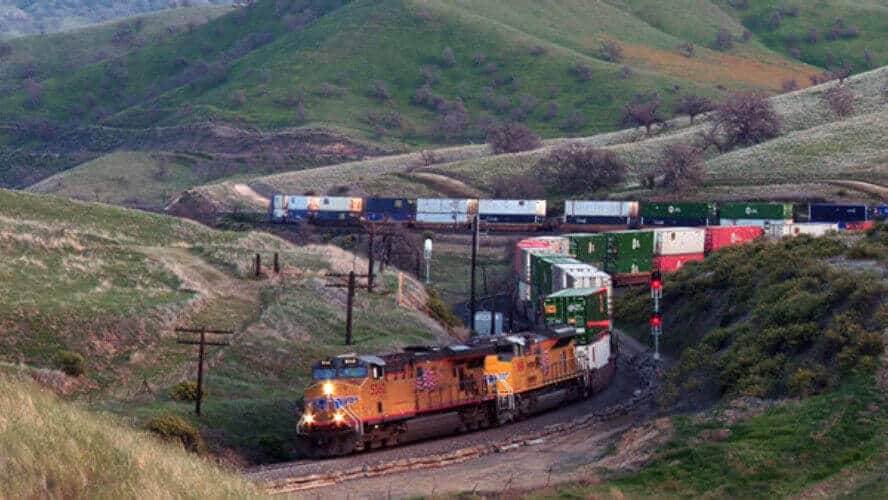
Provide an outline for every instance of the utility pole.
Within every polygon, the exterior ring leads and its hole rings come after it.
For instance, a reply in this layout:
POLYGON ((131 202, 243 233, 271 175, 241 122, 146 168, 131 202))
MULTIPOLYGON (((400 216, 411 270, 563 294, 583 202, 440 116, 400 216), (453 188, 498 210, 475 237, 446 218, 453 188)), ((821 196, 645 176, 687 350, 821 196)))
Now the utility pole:
POLYGON ((476 292, 476 266, 479 232, 480 225, 478 215, 475 213, 472 223, 472 237, 471 260, 470 297, 470 331, 475 332, 476 292))
POLYGON ((654 360, 660 361, 659 343, 659 339, 662 334, 662 319, 660 313, 660 303, 662 296, 662 280, 660 270, 656 270, 652 272, 651 283, 651 295, 653 303, 653 314, 650 321, 651 325, 651 333, 654 343, 654 360))
MULTIPOLYGON (((352 345, 353 341, 352 329, 353 319, 353 308, 355 292, 357 287, 356 280, 357 277, 368 277, 369 281, 369 275, 365 274, 359 275, 352 271, 348 273, 330 273, 326 274, 327 277, 346 278, 346 283, 339 282, 326 284, 326 287, 347 288, 347 304, 345 332, 345 345, 352 345)), ((369 288, 369 284, 361 288, 369 288)))
POLYGON ((374 269, 374 250, 375 230, 375 226, 371 223, 369 226, 369 237, 368 260, 368 291, 372 292, 373 287, 374 269))
POLYGON ((203 396, 203 369, 205 353, 205 348, 207 345, 222 346, 226 346, 230 345, 230 338, 207 340, 206 334, 221 335, 232 335, 236 332, 229 330, 223 330, 207 329, 205 326, 200 328, 175 328, 176 333, 199 333, 199 339, 195 340, 192 338, 178 338, 177 343, 182 344, 195 345, 199 346, 199 355, 197 377, 197 394, 195 406, 195 412, 197 416, 201 416, 201 403, 203 396))

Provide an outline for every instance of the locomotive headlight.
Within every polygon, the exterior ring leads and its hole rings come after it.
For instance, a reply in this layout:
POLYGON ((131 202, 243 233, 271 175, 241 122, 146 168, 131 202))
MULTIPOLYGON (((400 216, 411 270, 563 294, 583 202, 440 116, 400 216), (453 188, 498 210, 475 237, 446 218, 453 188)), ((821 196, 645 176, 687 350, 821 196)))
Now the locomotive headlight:
POLYGON ((323 391, 326 396, 330 396, 333 395, 334 391, 334 385, 330 382, 325 382, 323 385, 323 391))
POLYGON ((336 423, 342 423, 344 419, 344 417, 343 413, 339 412, 338 412, 336 413, 335 413, 333 418, 336 423))
POLYGON ((315 419, 313 415, 311 414, 307 414, 303 415, 303 422, 310 425, 314 423, 315 419))

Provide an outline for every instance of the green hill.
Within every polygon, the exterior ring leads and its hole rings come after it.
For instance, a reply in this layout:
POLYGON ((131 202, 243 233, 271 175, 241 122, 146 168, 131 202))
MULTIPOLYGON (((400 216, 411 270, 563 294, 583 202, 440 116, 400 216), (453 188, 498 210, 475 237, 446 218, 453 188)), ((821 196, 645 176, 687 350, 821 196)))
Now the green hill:
MULTIPOLYGON (((207 383, 210 394, 201 423, 215 452, 229 447, 248 460, 263 460, 295 441, 292 413, 313 360, 345 351, 375 351, 409 343, 430 342, 445 334, 439 325, 414 308, 396 306, 397 275, 391 270, 381 275, 378 293, 357 295, 353 346, 343 346, 345 290, 324 287, 326 272, 366 268, 366 261, 334 246, 296 247, 268 234, 219 232, 185 220, 102 205, 69 201, 54 197, 0 190, 0 250, 6 258, 0 265, 0 278, 4 284, 4 307, 0 315, 0 361, 53 369, 59 350, 82 352, 86 360, 86 377, 75 385, 74 396, 92 401, 92 406, 141 419, 166 411, 188 416, 192 406, 171 400, 168 389, 182 380, 194 380, 196 349, 177 344, 173 329, 180 326, 229 328, 238 332, 231 347, 211 349, 207 383), (288 278, 254 278, 250 267, 257 252, 269 266, 275 251, 290 274, 288 278)), ((425 300, 424 287, 407 277, 406 287, 421 305, 425 300)))
MULTIPOLYGON (((27 78, 13 61, 4 73, 16 75, 0 105, 0 180, 8 186, 21 186, 116 150, 172 151, 161 146, 142 144, 155 128, 215 122, 270 131, 298 127, 337 129, 349 136, 407 148, 481 140, 485 124, 498 120, 521 120, 543 136, 584 135, 617 129, 622 105, 638 93, 658 92, 668 109, 680 93, 721 94, 727 89, 780 90, 785 80, 794 79, 803 85, 819 69, 787 59, 753 38, 722 52, 704 45, 722 25, 739 38, 743 27, 724 9, 706 0, 682 0, 682 9, 671 10, 652 2, 487 2, 386 0, 259 2, 199 25, 135 45, 89 64, 59 68, 49 64, 27 78), (606 42, 617 42, 623 54, 611 63, 601 49, 606 42), (687 41, 698 44, 693 57, 681 56, 678 47, 687 41), (684 9, 701 13, 698 23, 674 13, 684 9), (62 132, 68 139, 59 144, 50 140, 62 132)), ((190 152, 215 153, 196 140, 190 152)), ((302 169, 311 163, 292 160, 289 169, 302 169)), ((8 58, 17 61, 17 45, 8 58)))
POLYGON ((136 431, 118 419, 107 415, 98 415, 61 400, 14 370, 8 372, 0 374, 0 446, 3 450, 3 465, 0 469, 0 481, 3 485, 3 496, 10 498, 129 498, 149 496, 156 498, 255 498, 259 494, 253 486, 241 478, 185 451, 181 447, 162 443, 143 432, 136 431))

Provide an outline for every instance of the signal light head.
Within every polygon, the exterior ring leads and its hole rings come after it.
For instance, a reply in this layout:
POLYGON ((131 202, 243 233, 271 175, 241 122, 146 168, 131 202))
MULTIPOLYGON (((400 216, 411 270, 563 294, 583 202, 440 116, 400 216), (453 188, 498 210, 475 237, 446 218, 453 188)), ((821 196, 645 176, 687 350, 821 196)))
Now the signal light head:
POLYGON ((662 281, 658 279, 653 279, 651 282, 651 288, 657 290, 661 289, 662 287, 662 281))
POLYGON ((651 317, 650 322, 652 326, 659 326, 662 324, 662 320, 660 316, 659 315, 655 315, 651 317))

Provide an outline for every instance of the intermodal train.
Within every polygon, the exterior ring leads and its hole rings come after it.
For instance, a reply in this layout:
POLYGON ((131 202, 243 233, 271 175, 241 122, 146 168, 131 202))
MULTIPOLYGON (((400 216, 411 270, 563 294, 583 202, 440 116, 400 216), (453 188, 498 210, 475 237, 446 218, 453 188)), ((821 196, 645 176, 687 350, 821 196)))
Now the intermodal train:
POLYGON ((574 231, 608 231, 644 227, 677 226, 754 225, 763 226, 796 222, 838 223, 841 227, 856 228, 888 215, 888 206, 847 205, 818 203, 798 205, 785 203, 731 202, 722 203, 704 202, 659 202, 567 200, 556 208, 545 200, 489 199, 391 198, 276 195, 271 198, 268 214, 271 221, 277 223, 308 223, 324 226, 349 226, 369 222, 381 224, 398 224, 431 229, 468 229, 476 214, 484 229, 524 231, 545 230, 574 231))
MULTIPOLYGON (((336 456, 436 436, 496 426, 582 398, 591 396, 607 386, 614 377, 617 351, 608 320, 591 321, 582 335, 572 325, 554 325, 540 331, 475 338, 471 342, 440 347, 414 346, 399 352, 376 355, 343 355, 319 361, 312 366, 312 383, 305 389, 303 410, 296 431, 307 443, 307 449, 315 456, 336 456)), ((608 318, 608 312, 603 308, 598 316, 608 318)))

